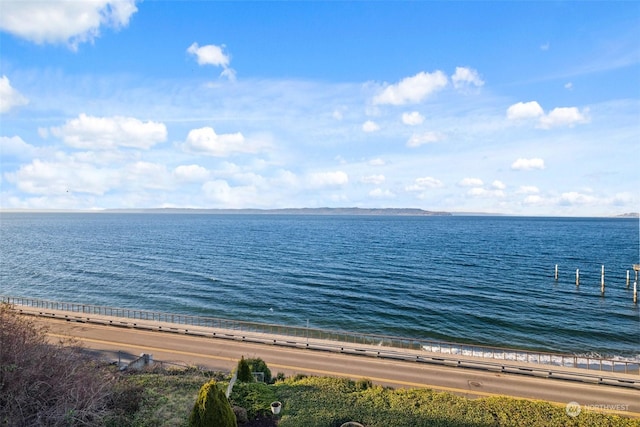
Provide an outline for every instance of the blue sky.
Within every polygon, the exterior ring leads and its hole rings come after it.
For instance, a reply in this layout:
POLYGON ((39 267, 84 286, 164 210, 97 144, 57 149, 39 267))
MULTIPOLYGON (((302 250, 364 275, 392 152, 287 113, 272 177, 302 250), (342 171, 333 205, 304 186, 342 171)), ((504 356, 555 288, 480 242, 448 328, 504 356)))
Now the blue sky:
POLYGON ((442 211, 571 216, 613 215, 640 210, 640 2, 376 2, 116 1, 0 1, 0 208, 79 209, 178 207, 199 208, 368 207, 408 207, 442 211))

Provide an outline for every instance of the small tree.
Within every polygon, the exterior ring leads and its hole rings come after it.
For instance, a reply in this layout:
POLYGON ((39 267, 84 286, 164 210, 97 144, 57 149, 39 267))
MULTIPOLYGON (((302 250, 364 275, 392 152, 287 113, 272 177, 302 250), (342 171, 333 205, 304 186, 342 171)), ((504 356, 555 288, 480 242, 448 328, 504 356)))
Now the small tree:
POLYGON ((253 373, 260 372, 264 373, 264 382, 268 384, 272 383, 272 375, 270 370, 265 362, 260 358, 251 358, 246 360, 250 368, 253 373))
POLYGON ((253 378, 251 368, 246 360, 242 356, 240 361, 238 362, 237 371, 237 380, 241 382, 253 382, 253 378))
POLYGON ((218 388, 215 380, 212 380, 201 387, 195 404, 189 418, 189 427, 237 427, 237 421, 232 409, 223 391, 218 388))

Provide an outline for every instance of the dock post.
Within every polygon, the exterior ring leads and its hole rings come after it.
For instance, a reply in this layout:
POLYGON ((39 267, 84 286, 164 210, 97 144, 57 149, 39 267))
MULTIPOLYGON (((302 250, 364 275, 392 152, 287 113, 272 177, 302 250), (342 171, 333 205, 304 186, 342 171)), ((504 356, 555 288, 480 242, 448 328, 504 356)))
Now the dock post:
POLYGON ((605 267, 606 266, 602 265, 601 272, 601 293, 604 294, 605 290, 605 267))
POLYGON ((637 281, 634 282, 633 293, 633 300, 634 304, 637 304, 637 281))
POLYGON ((628 269, 626 272, 626 287, 629 288, 630 282, 630 273, 628 269))
POLYGON ((579 269, 576 269, 576 286, 579 286, 579 269))
POLYGON ((558 266, 556 263, 555 268, 555 272, 554 277, 557 282, 558 278, 558 266))

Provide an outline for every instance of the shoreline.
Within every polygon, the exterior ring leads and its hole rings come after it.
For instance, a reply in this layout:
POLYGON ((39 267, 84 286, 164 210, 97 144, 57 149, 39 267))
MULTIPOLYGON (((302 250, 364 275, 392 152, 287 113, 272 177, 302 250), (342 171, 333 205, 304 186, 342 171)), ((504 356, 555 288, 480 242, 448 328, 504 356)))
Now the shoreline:
POLYGON ((536 352, 514 349, 441 342, 426 346, 422 341, 400 338, 395 342, 363 340, 357 342, 356 337, 367 337, 363 334, 343 335, 354 339, 335 339, 340 337, 320 337, 315 335, 316 330, 293 328, 287 334, 258 329, 258 326, 275 327, 280 325, 253 324, 221 319, 201 318, 205 320, 216 320, 227 323, 204 325, 194 323, 197 317, 123 309, 115 315, 104 314, 113 308, 74 304, 75 308, 82 307, 82 311, 60 310, 48 306, 53 302, 47 302, 47 307, 37 307, 10 302, 8 297, 2 296, 0 301, 11 303, 19 313, 41 317, 161 332, 181 333, 218 338, 327 351, 349 352, 359 355, 397 359, 423 361, 445 365, 479 367, 483 369, 493 369, 529 372, 533 375, 551 376, 553 370, 567 370, 571 375, 578 374, 605 376, 632 375, 636 377, 640 386, 640 360, 619 360, 615 358, 591 358, 584 356, 555 353, 536 352), (162 315, 150 319, 149 313, 162 315), (230 327, 228 325, 245 327, 244 328, 230 327), (124 311, 130 315, 124 317, 124 311))
POLYGON ((279 208, 269 209, 247 208, 234 209, 216 208, 143 208, 135 209, 123 208, 77 209, 36 209, 0 208, 0 214, 139 214, 189 214, 212 215, 244 215, 277 216, 299 215, 320 216, 386 216, 409 217, 447 217, 451 216, 494 217, 550 218, 575 218, 586 219, 590 218, 605 219, 640 219, 640 212, 629 212, 620 214, 594 215, 585 216, 509 214, 510 213, 489 212, 430 211, 418 208, 394 208, 324 207, 322 208, 279 208))
MULTIPOLYGON (((165 365, 228 372, 233 370, 241 356, 262 358, 272 370, 288 376, 304 375, 318 377, 346 378, 355 381, 366 379, 379 386, 406 389, 424 389, 455 394, 470 399, 498 397, 507 397, 520 400, 543 401, 563 409, 579 403, 585 410, 617 415, 629 418, 640 418, 640 403, 636 398, 638 388, 611 383, 595 382, 596 378, 586 381, 558 376, 541 377, 525 372, 499 372, 487 369, 419 363, 399 360, 365 357, 355 354, 306 350, 302 348, 284 347, 177 333, 163 333, 126 327, 117 327, 42 317, 33 320, 48 329, 48 338, 56 342, 70 339, 85 350, 89 357, 108 361, 109 356, 112 361, 122 356, 138 359, 141 351, 151 360, 159 363, 162 369, 165 365)), ((627 381, 637 381, 637 376, 628 376, 627 381)))
POLYGON ((564 408, 568 402, 578 401, 587 408, 594 407, 597 411, 640 419, 640 402, 635 398, 640 387, 640 376, 620 374, 615 378, 598 375, 584 375, 585 370, 568 368, 549 372, 519 362, 517 371, 513 366, 480 366, 469 360, 462 364, 452 364, 384 357, 367 357, 358 351, 317 351, 285 342, 279 345, 273 343, 249 341, 240 337, 214 337, 200 334, 197 330, 162 332, 150 329, 145 324, 136 329, 131 325, 110 325, 86 322, 86 318, 74 319, 37 316, 34 321, 47 327, 49 338, 56 341, 69 339, 79 344, 95 357, 112 363, 121 356, 137 358, 140 353, 150 354, 154 361, 174 365, 226 371, 233 370, 241 356, 262 358, 272 368, 288 376, 305 375, 349 378, 355 380, 366 378, 379 385, 397 388, 425 388, 457 394, 469 398, 508 396, 518 399, 545 401, 564 408), (622 403, 624 410, 601 409, 597 408, 620 408, 622 403))

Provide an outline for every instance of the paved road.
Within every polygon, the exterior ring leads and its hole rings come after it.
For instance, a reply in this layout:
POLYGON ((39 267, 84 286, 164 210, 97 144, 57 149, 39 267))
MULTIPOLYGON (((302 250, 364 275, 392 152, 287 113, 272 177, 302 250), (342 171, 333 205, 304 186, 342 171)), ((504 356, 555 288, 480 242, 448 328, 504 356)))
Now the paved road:
POLYGON ((274 374, 280 372, 290 375, 301 373, 305 374, 370 379, 375 383, 395 387, 420 387, 453 392, 468 397, 479 397, 501 395, 548 401, 564 406, 569 402, 579 402, 583 407, 604 408, 609 412, 627 416, 640 417, 640 402, 638 390, 621 387, 484 371, 344 354, 212 338, 74 322, 43 318, 36 321, 49 325, 51 338, 56 339, 71 336, 81 341, 85 346, 112 360, 128 356, 137 356, 144 352, 153 354, 155 360, 178 362, 206 367, 210 369, 228 371, 234 368, 241 356, 263 358, 274 374))

